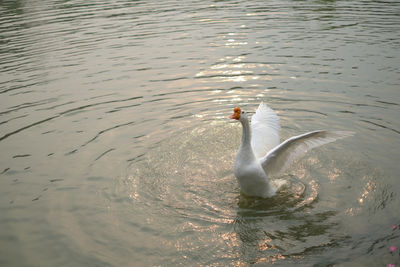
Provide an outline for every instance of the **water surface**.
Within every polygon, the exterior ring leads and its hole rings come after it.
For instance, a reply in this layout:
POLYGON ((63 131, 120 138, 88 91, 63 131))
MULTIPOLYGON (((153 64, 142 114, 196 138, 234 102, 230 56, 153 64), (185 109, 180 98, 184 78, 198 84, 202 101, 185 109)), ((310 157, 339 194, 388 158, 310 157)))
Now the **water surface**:
POLYGON ((400 223, 399 141, 400 4, 395 1, 98 1, 0 1, 0 247, 0 266, 160 266, 183 265, 245 266, 274 264, 284 266, 295 264, 324 266, 332 264, 346 266, 400 264, 399 253, 388 253, 391 245, 400 246, 400 230, 392 230, 392 225, 400 223), (232 172, 232 165, 240 140, 241 126, 227 119, 235 105, 253 113, 260 101, 264 101, 281 116, 282 139, 316 129, 352 130, 357 135, 310 152, 282 176, 289 184, 276 196, 267 200, 249 198, 241 194, 232 172))

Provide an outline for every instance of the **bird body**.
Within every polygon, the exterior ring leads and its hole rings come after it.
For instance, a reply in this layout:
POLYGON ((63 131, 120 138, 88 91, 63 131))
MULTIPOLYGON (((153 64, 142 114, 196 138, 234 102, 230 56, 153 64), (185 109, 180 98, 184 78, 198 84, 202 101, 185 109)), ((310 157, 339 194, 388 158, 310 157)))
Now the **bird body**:
POLYGON ((353 132, 341 131, 315 131, 292 137, 279 144, 280 138, 280 127, 279 118, 276 113, 262 102, 261 102, 255 114, 252 116, 251 127, 246 112, 236 107, 233 114, 230 118, 240 121, 242 125, 242 138, 240 146, 235 159, 234 168, 234 172, 242 192, 247 195, 265 198, 273 196, 276 192, 278 188, 272 183, 269 177, 279 175, 289 167, 291 163, 309 150, 318 146, 332 142, 339 139, 353 135, 353 132))

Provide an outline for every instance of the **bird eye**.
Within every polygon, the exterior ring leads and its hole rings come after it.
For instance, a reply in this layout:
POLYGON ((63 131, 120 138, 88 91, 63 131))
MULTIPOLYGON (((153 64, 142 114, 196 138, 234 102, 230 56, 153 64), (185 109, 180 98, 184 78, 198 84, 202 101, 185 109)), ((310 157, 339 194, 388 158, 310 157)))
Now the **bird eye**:
POLYGON ((244 114, 244 111, 240 112, 243 114, 244 114))

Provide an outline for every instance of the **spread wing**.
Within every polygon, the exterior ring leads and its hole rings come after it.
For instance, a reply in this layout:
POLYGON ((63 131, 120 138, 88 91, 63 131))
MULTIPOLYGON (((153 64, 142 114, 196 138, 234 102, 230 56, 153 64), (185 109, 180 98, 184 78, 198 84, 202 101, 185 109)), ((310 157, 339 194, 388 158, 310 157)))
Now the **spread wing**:
POLYGON ((275 112, 270 108, 262 102, 261 102, 256 112, 252 117, 251 122, 252 137, 251 141, 251 145, 254 153, 257 158, 261 158, 265 156, 269 150, 277 146, 280 142, 280 127, 279 118, 275 112))
POLYGON ((351 132, 343 131, 313 131, 297 136, 292 137, 288 139, 270 151, 268 153, 265 157, 260 160, 264 170, 268 175, 273 176, 280 174, 286 170, 295 160, 299 158, 303 155, 308 151, 314 148, 334 141, 340 139, 351 136, 355 133, 351 132))

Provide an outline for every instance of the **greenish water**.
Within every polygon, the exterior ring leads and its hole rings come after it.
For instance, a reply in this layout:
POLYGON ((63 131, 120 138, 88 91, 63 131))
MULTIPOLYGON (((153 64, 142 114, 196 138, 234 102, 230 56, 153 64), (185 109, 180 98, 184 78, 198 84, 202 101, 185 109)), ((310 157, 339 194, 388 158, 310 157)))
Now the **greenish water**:
POLYGON ((320 266, 385 266, 390 263, 400 265, 399 250, 389 253, 390 246, 400 247, 400 231, 391 227, 400 223, 399 141, 400 4, 395 1, 102 1, 0 1, 0 266, 240 266, 289 265, 320 266), (310 152, 281 177, 290 184, 276 196, 267 200, 249 198, 241 195, 232 170, 233 160, 240 141, 241 127, 228 119, 233 107, 239 105, 252 114, 262 100, 281 116, 282 139, 316 129, 352 130, 356 135, 310 152))

